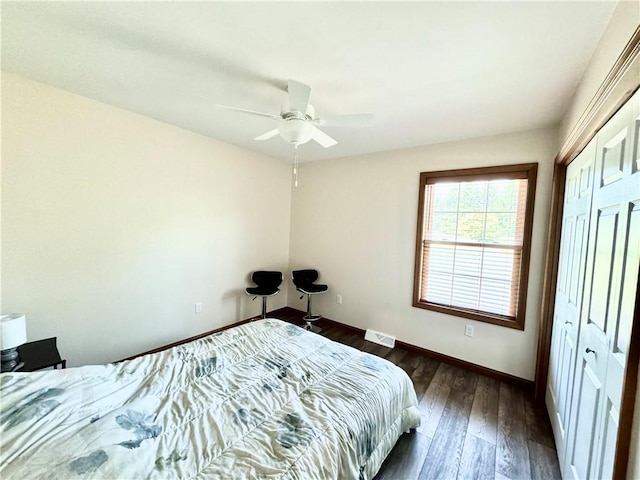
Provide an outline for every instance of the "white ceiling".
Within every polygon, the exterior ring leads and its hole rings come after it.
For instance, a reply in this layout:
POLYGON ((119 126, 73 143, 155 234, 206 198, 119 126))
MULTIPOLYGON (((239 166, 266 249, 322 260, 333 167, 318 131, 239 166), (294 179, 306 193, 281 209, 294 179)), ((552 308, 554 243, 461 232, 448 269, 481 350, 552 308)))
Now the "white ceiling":
POLYGON ((276 127, 271 119, 216 108, 217 103, 277 114, 286 95, 285 84, 289 77, 312 86, 311 100, 318 116, 354 113, 375 113, 375 125, 366 127, 323 127, 339 144, 326 150, 313 142, 300 146, 300 161, 319 160, 548 126, 560 120, 617 3, 613 2, 288 2, 2 2, 2 69, 230 143, 276 157, 291 159, 294 148, 278 137, 260 143, 252 138, 276 127))

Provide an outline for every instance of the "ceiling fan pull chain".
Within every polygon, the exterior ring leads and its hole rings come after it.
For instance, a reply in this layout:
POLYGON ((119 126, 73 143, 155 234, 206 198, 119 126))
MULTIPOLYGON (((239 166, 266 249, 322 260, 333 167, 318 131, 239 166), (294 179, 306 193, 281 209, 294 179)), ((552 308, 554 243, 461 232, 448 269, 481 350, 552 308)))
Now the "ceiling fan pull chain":
POLYGON ((298 145, 294 145, 294 164, 293 168, 294 182, 294 187, 298 187, 298 149, 297 151, 298 145))

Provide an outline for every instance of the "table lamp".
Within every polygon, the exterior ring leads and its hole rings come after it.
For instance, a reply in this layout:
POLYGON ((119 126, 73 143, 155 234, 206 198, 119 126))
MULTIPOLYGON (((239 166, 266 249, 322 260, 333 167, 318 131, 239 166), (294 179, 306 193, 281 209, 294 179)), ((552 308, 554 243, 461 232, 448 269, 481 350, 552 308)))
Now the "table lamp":
POLYGON ((19 314, 3 315, 0 318, 0 350, 1 372, 7 372, 15 370, 18 366, 19 358, 17 347, 25 343, 27 339, 26 332, 26 320, 24 314, 18 313, 19 314))

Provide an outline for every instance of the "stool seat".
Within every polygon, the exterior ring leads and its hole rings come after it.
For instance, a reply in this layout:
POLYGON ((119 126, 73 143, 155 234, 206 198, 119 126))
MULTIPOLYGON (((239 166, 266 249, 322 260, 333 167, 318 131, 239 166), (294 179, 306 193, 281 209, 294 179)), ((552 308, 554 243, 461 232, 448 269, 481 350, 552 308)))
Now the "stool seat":
POLYGON ((245 289, 248 295, 263 296, 272 296, 278 293, 280 289, 276 287, 274 288, 271 286, 258 286, 256 287, 248 287, 245 289))
POLYGON ((302 293, 309 294, 325 293, 328 289, 328 286, 323 284, 306 284, 295 288, 302 293))

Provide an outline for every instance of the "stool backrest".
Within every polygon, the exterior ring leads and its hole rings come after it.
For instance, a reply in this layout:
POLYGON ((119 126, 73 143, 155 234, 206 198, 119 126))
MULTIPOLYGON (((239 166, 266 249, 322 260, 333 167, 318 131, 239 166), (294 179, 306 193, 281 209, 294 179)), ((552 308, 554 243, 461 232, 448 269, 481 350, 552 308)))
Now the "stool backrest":
POLYGON ((254 271, 251 277, 252 281, 259 287, 273 288, 276 289, 281 285, 283 278, 282 272, 276 271, 254 271))
POLYGON ((296 287, 303 287, 312 283, 317 280, 319 275, 317 270, 311 269, 305 269, 301 270, 292 271, 292 281, 296 287))

